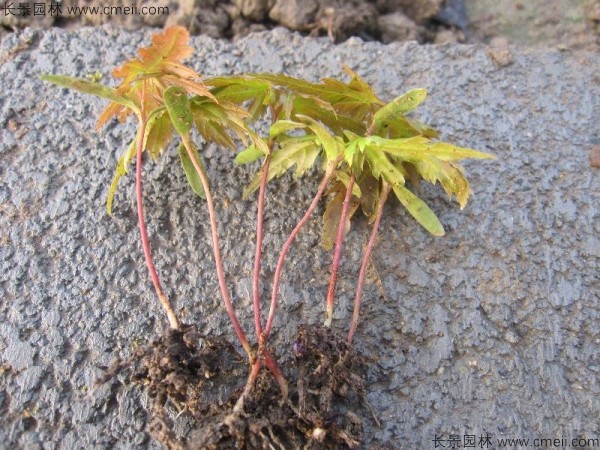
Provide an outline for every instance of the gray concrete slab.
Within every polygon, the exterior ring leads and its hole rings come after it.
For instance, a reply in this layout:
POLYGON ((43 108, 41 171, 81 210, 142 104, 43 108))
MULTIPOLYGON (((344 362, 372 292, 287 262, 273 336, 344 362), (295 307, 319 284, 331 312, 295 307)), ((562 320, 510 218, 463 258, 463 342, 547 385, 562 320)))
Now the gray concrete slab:
MULTIPOLYGON (((368 80, 386 100, 413 87, 426 87, 431 95, 416 115, 441 129, 445 139, 497 154, 498 162, 465 163, 474 192, 470 204, 462 212, 437 188, 423 192, 447 229, 445 238, 429 237, 395 201, 389 205, 374 258, 377 273, 366 288, 363 315, 356 339, 358 349, 378 358, 374 365, 386 375, 369 385, 369 397, 384 426, 367 430, 367 446, 389 443, 394 448, 433 448, 435 435, 490 435, 497 449, 497 438, 600 438, 599 171, 589 166, 588 151, 600 142, 599 60, 595 54, 515 49, 512 64, 498 69, 482 46, 383 45, 352 40, 338 46, 277 30, 230 43, 195 37, 192 65, 206 75, 259 71, 282 72, 311 79, 340 75, 345 62, 368 80)), ((131 175, 120 185, 113 218, 106 216, 104 202, 118 154, 123 150, 133 129, 112 123, 99 135, 93 127, 104 102, 40 82, 36 76, 45 72, 82 76, 99 70, 109 84, 111 68, 134 55, 137 47, 148 42, 150 31, 128 33, 119 29, 22 31, 5 37, 0 44, 0 158, 0 444, 0 448, 156 448, 146 429, 148 399, 135 386, 95 387, 93 380, 115 356, 128 357, 135 346, 159 336, 165 322, 145 274, 136 228, 131 175)), ((147 212, 158 269, 182 317, 205 332, 234 337, 220 303, 211 261, 206 211, 187 186, 173 148, 156 164, 148 163, 145 189, 147 212)), ((241 187, 249 178, 249 170, 233 167, 230 152, 204 145, 209 174, 214 183, 229 284, 245 329, 253 329, 249 296, 253 252, 254 204, 241 200, 241 187)), ((298 324, 320 321, 330 256, 318 247, 320 221, 313 220, 290 255, 275 338, 282 354, 288 352, 298 324)), ((302 186, 287 179, 274 183, 267 200, 265 276, 271 277, 279 247, 311 198, 315 176, 302 186)), ((348 238, 335 325, 345 329, 367 226, 360 220, 348 238)))

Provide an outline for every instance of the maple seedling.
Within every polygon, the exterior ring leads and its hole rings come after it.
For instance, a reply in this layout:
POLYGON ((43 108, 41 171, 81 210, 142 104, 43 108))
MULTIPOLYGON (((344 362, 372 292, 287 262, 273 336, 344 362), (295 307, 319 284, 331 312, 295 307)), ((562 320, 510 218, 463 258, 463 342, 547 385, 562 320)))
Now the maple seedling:
POLYGON ((130 163, 136 159, 136 194, 139 230, 147 266, 157 295, 167 315, 171 328, 180 330, 181 324, 161 285, 151 254, 143 206, 142 175, 142 154, 145 150, 155 159, 166 149, 175 132, 182 137, 183 142, 179 149, 179 155, 187 178, 193 190, 201 197, 206 199, 209 212, 216 268, 219 284, 225 305, 237 337, 252 360, 253 352, 235 314, 225 281, 213 204, 205 171, 197 149, 189 137, 189 131, 193 123, 206 140, 234 147, 231 133, 244 140, 246 135, 252 139, 254 135, 246 126, 244 119, 247 113, 232 103, 224 102, 219 103, 200 80, 200 75, 192 69, 182 65, 181 61, 193 53, 193 48, 188 45, 189 33, 182 27, 171 27, 153 37, 151 46, 139 50, 139 57, 128 61, 113 71, 113 75, 123 80, 117 88, 111 88, 88 80, 59 75, 42 75, 42 80, 110 100, 110 103, 100 115, 97 126, 98 130, 115 116, 123 123, 132 113, 137 117, 138 127, 135 138, 119 159, 115 175, 107 196, 107 211, 111 214, 114 195, 120 178, 126 174, 130 163), (193 95, 192 101, 188 102, 187 95, 193 95))
POLYGON ((287 398, 287 383, 268 344, 276 314, 279 290, 286 257, 294 242, 323 197, 329 198, 323 216, 322 246, 333 253, 329 283, 325 299, 325 325, 331 328, 334 310, 336 287, 342 259, 344 238, 350 229, 351 219, 360 207, 373 226, 361 261, 347 341, 351 345, 358 323, 364 280, 388 196, 391 191, 418 223, 436 237, 444 234, 443 226, 433 211, 406 186, 408 181, 415 188, 423 181, 438 184, 464 208, 469 194, 469 185, 458 161, 468 158, 492 158, 488 154, 438 141, 438 132, 408 115, 426 98, 425 89, 414 89, 388 103, 383 102, 368 83, 347 67, 348 82, 328 78, 315 83, 279 74, 254 74, 212 78, 202 81, 198 73, 180 63, 192 53, 187 30, 174 26, 152 37, 152 45, 139 51, 139 56, 114 69, 113 75, 123 81, 114 89, 88 80, 56 75, 43 75, 42 80, 111 100, 98 119, 98 130, 114 116, 122 122, 134 114, 138 124, 136 135, 120 158, 107 198, 107 208, 110 215, 118 182, 135 158, 136 164, 136 194, 139 230, 145 259, 154 288, 173 329, 180 330, 182 326, 161 285, 151 254, 143 206, 142 174, 143 152, 147 151, 153 159, 159 158, 175 135, 181 141, 178 152, 186 177, 194 192, 206 201, 217 277, 224 304, 236 334, 248 356, 251 367, 247 383, 233 410, 242 410, 264 363, 280 385, 283 399, 287 398), (235 150, 241 140, 245 147, 234 159, 237 164, 246 164, 261 161, 260 168, 244 191, 244 199, 257 193, 256 243, 252 283, 252 299, 257 349, 252 348, 237 318, 225 279, 214 203, 206 170, 192 136, 193 127, 207 141, 235 150), (272 284, 270 304, 264 325, 260 290, 265 198, 268 183, 293 169, 294 180, 301 177, 315 166, 321 167, 322 176, 310 205, 281 248, 272 284), (270 123, 267 135, 262 137, 249 126, 268 114, 270 123))
MULTIPOLYGON (((280 103, 282 113, 271 126, 268 138, 277 148, 267 159, 246 190, 245 196, 294 167, 294 178, 302 176, 320 157, 324 175, 306 212, 292 231, 282 248, 273 280, 271 306, 263 335, 268 338, 273 322, 281 276, 286 255, 300 230, 307 222, 322 196, 330 197, 324 215, 322 244, 326 250, 334 250, 329 285, 325 302, 325 325, 330 327, 332 322, 336 284, 341 261, 344 236, 350 230, 350 220, 359 206, 373 225, 363 256, 357 282, 354 309, 347 340, 351 344, 357 326, 364 279, 388 195, 391 190, 404 207, 427 231, 436 236, 444 235, 443 226, 433 211, 405 185, 408 179, 417 188, 421 180, 433 183, 439 182, 448 194, 456 197, 462 209, 467 202, 469 187, 462 169, 456 162, 468 158, 487 159, 492 155, 438 141, 438 131, 407 115, 425 99, 427 92, 423 89, 414 89, 386 104, 378 97, 369 84, 345 66, 350 79, 348 83, 326 78, 320 83, 312 83, 284 75, 258 74, 242 77, 207 80, 207 84, 219 86, 221 90, 211 91, 218 96, 224 92, 242 99, 241 92, 251 91, 258 95, 253 104, 258 112, 264 104, 280 103)), ((261 153, 251 145, 235 158, 238 163, 249 163, 261 158, 261 153)))

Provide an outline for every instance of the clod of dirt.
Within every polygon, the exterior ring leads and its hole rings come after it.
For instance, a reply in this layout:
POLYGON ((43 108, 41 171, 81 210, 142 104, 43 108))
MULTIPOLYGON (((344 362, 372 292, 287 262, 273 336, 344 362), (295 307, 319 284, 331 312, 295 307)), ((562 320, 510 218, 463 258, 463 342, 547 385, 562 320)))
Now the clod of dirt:
POLYGON ((389 12, 400 11, 417 23, 421 24, 434 17, 439 13, 444 0, 421 0, 417 1, 411 0, 377 0, 375 3, 378 10, 384 13, 389 12))
POLYGON ((234 0, 234 4, 238 7, 243 17, 259 22, 264 20, 275 3, 275 0, 234 0))
POLYGON ((486 48, 486 52, 488 56, 497 67, 504 67, 512 63, 512 54, 510 51, 508 42, 506 38, 500 37, 495 37, 490 41, 490 45, 486 48))
POLYGON ((169 329, 164 337, 146 346, 139 347, 128 360, 113 365, 99 382, 105 383, 124 372, 132 382, 141 384, 153 401, 152 412, 153 416, 152 432, 160 441, 178 442, 173 430, 173 421, 169 420, 167 410, 173 406, 180 414, 185 412, 193 419, 208 410, 211 404, 217 402, 215 394, 204 388, 206 383, 217 376, 221 381, 226 380, 231 383, 235 373, 241 373, 239 369, 243 362, 230 343, 222 340, 203 338, 193 326, 183 325, 181 331, 169 329))
POLYGON ((226 35, 231 23, 232 5, 226 3, 224 4, 218 0, 184 0, 186 1, 176 2, 169 9, 170 14, 166 19, 165 26, 181 25, 187 28, 191 34, 203 34, 215 38, 220 38, 226 35))
POLYGON ((328 35, 336 42, 340 42, 345 40, 352 36, 357 36, 368 41, 375 40, 378 34, 377 23, 377 10, 373 4, 360 0, 353 0, 349 1, 339 0, 321 0, 320 8, 317 14, 316 21, 317 28, 321 30, 326 30, 328 35))
POLYGON ((399 12, 392 13, 379 16, 378 21, 380 36, 383 43, 390 43, 396 41, 414 41, 423 42, 425 34, 425 29, 417 24, 405 15, 399 12))
POLYGON ((296 358, 289 367, 295 369, 288 377, 290 385, 290 395, 286 402, 282 402, 280 391, 269 374, 263 370, 250 397, 245 402, 243 412, 231 412, 236 398, 232 398, 228 405, 219 411, 213 410, 213 415, 204 417, 199 423, 199 428, 182 448, 197 449, 283 449, 299 448, 304 449, 348 449, 357 448, 361 440, 364 423, 358 414, 365 411, 365 382, 359 374, 365 370, 364 359, 358 356, 343 340, 328 329, 320 327, 301 327, 293 347, 296 358))
POLYGON ((277 0, 275 4, 269 13, 269 17, 274 21, 293 30, 306 30, 310 24, 314 23, 317 12, 319 8, 319 2, 316 0, 277 0))

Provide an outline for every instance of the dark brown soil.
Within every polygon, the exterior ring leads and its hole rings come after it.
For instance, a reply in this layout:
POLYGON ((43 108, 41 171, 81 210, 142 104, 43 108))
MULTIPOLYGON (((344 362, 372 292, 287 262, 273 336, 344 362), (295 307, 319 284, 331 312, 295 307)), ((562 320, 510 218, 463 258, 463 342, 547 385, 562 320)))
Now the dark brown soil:
POLYGON ((360 414, 366 411, 364 383, 363 377, 366 367, 365 360, 348 348, 346 343, 329 330, 321 327, 302 327, 294 344, 295 359, 293 363, 293 373, 287 374, 290 385, 290 395, 287 402, 282 402, 281 395, 273 380, 267 372, 263 372, 251 397, 245 404, 245 411, 241 413, 231 412, 232 403, 214 415, 199 422, 199 429, 192 437, 186 447, 190 449, 288 449, 292 448, 311 449, 350 449, 358 447, 361 441, 363 426, 360 414))
POLYGON ((245 402, 243 411, 234 412, 233 407, 241 392, 244 380, 238 376, 249 368, 227 343, 202 339, 193 327, 186 327, 183 332, 169 331, 165 337, 136 352, 133 358, 114 367, 105 377, 105 381, 124 371, 129 372, 131 381, 142 384, 153 401, 151 429, 155 437, 170 449, 356 449, 362 440, 363 420, 372 420, 370 406, 366 403, 365 388, 366 360, 348 347, 345 341, 325 327, 301 327, 293 347, 294 356, 282 367, 288 380, 290 393, 287 401, 283 402, 278 386, 267 370, 263 370, 251 395, 245 402), (173 421, 168 411, 174 409, 180 415, 184 414, 192 420, 194 431, 183 438, 175 435, 173 421), (221 405, 215 401, 214 392, 205 390, 208 379, 211 385, 225 384, 233 388, 230 399, 221 405))

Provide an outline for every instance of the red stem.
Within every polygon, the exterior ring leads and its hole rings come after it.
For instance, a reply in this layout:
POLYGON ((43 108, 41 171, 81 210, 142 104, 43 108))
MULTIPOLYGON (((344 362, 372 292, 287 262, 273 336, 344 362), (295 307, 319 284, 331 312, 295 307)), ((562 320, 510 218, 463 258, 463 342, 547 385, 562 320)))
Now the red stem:
POLYGON ((308 221, 321 198, 334 173, 333 168, 328 170, 320 184, 316 193, 310 205, 302 218, 290 234, 282 248, 279 258, 274 277, 273 284, 271 302, 268 318, 264 331, 265 340, 268 339, 273 324, 277 303, 278 292, 282 271, 286 256, 292 244, 303 227, 308 221))
POLYGON ((354 307, 351 325, 347 338, 348 345, 351 345, 358 323, 363 287, 369 260, 375 243, 380 223, 382 216, 383 208, 391 187, 386 183, 384 186, 380 195, 379 202, 377 207, 376 216, 368 243, 364 253, 360 269, 356 294, 354 301, 354 307))
POLYGON ((256 358, 253 362, 251 366, 251 370, 245 386, 243 391, 241 395, 236 402, 233 409, 234 412, 242 412, 244 408, 245 399, 246 400, 250 394, 257 379, 260 371, 261 366, 261 362, 260 358, 256 358))
MULTIPOLYGON (((255 255, 253 277, 253 303, 255 327, 257 338, 260 346, 263 342, 263 335, 261 319, 260 292, 260 281, 261 259, 263 238, 264 212, 264 202, 269 169, 271 158, 271 152, 266 156, 263 168, 258 197, 257 220, 256 248, 255 255)), ((273 145, 271 141, 269 146, 271 149, 273 145)))
POLYGON ((341 262, 343 241, 345 233, 345 226, 349 208, 354 182, 354 174, 352 174, 350 180, 346 189, 346 193, 343 204, 336 239, 334 257, 332 265, 332 269, 326 302, 326 315, 325 326, 330 327, 332 322, 335 291, 339 269, 341 262))
POLYGON ((142 171, 142 155, 144 148, 144 141, 146 125, 146 117, 143 100, 145 93, 145 82, 142 85, 142 104, 140 116, 140 127, 137 138, 136 157, 136 194, 139 230, 145 259, 154 287, 156 293, 167 315, 171 329, 178 330, 182 327, 172 306, 166 295, 163 292, 157 271, 153 262, 144 215, 143 204, 142 171))
POLYGON ((196 157, 192 149, 193 144, 189 136, 182 136, 182 140, 184 145, 204 188, 210 220, 214 256, 218 279, 220 288, 227 312, 234 328, 236 334, 242 345, 248 354, 250 360, 254 361, 254 354, 235 313, 225 280, 222 257, 221 257, 215 209, 207 177, 205 172, 196 157))

